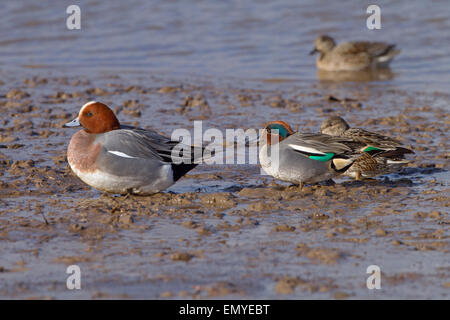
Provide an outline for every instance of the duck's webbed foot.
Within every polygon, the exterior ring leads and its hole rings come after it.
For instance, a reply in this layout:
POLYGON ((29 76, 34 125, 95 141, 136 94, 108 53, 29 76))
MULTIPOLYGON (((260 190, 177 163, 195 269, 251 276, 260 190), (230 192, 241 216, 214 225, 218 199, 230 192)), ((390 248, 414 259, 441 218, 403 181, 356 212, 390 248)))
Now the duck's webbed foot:
POLYGON ((302 190, 304 185, 303 182, 299 182, 298 184, 293 184, 292 187, 295 187, 301 191, 302 190))

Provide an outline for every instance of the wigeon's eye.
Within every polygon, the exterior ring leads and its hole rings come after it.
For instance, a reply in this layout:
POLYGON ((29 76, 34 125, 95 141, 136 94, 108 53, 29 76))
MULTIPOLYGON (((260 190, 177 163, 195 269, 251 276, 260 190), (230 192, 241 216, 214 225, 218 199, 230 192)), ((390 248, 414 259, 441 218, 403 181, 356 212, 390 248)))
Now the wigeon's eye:
POLYGON ((86 117, 91 117, 93 114, 91 112, 87 112, 86 115, 86 117))

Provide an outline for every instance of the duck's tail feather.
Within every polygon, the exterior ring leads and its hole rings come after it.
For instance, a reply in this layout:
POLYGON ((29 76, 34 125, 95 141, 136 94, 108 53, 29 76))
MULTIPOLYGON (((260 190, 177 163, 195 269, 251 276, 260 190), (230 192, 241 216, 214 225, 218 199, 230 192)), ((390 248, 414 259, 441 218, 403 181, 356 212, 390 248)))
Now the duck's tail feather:
POLYGON ((177 164, 173 164, 172 162, 173 180, 176 181, 178 180, 183 176, 189 171, 196 167, 199 164, 194 163, 188 164, 183 163, 177 164))
POLYGON ((389 150, 375 154, 378 156, 386 158, 393 160, 400 160, 404 159, 404 154, 415 153, 411 150, 406 148, 400 147, 398 147, 393 150, 389 150))

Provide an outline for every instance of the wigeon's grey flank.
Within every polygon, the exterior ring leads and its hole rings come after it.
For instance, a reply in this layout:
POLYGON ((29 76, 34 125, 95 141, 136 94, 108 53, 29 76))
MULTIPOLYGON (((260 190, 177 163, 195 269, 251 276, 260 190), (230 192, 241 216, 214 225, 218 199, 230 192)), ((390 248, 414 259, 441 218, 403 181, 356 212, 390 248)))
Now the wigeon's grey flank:
POLYGON ((353 152, 351 147, 346 144, 352 142, 344 138, 330 136, 324 134, 302 133, 295 133, 287 123, 283 121, 273 121, 266 124, 262 133, 261 146, 259 156, 260 163, 263 170, 268 174, 278 179, 296 184, 301 187, 306 183, 317 183, 323 181, 329 180, 343 173, 353 164, 354 158, 353 152), (278 160, 274 153, 276 144, 278 148, 278 160))
POLYGON ((67 154, 68 162, 73 172, 85 183, 96 189, 110 193, 147 195, 159 192, 167 188, 196 166, 198 161, 193 156, 197 154, 190 145, 180 149, 184 151, 189 150, 189 155, 178 154, 172 155, 172 149, 180 143, 170 139, 153 131, 129 126, 121 125, 111 109, 101 102, 92 101, 85 104, 80 110, 77 118, 64 125, 64 127, 75 127, 82 126, 83 129, 74 134, 69 143, 67 154))
POLYGON ((315 47, 309 54, 320 53, 316 62, 318 69, 329 71, 357 71, 380 68, 387 67, 393 58, 400 53, 400 49, 395 49, 395 44, 379 42, 370 42, 364 41, 346 42, 336 45, 334 39, 327 35, 322 35, 315 39, 315 47))
POLYGON ((404 147, 401 142, 387 136, 357 128, 351 128, 345 120, 338 116, 331 116, 322 122, 320 129, 321 133, 339 137, 344 137, 358 143, 357 147, 361 155, 345 173, 345 175, 355 178, 357 180, 364 178, 369 178, 398 171, 403 166, 410 162, 404 158, 404 154, 413 153, 413 151, 404 147))

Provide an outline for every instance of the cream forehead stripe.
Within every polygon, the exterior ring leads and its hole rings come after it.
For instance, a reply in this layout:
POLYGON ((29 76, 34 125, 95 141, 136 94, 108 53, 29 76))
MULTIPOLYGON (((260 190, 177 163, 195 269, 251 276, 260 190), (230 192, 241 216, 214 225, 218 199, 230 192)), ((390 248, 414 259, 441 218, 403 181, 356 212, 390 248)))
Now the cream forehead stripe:
POLYGON ((83 105, 79 112, 80 115, 86 107, 92 104, 97 103, 97 101, 91 101, 83 105))

